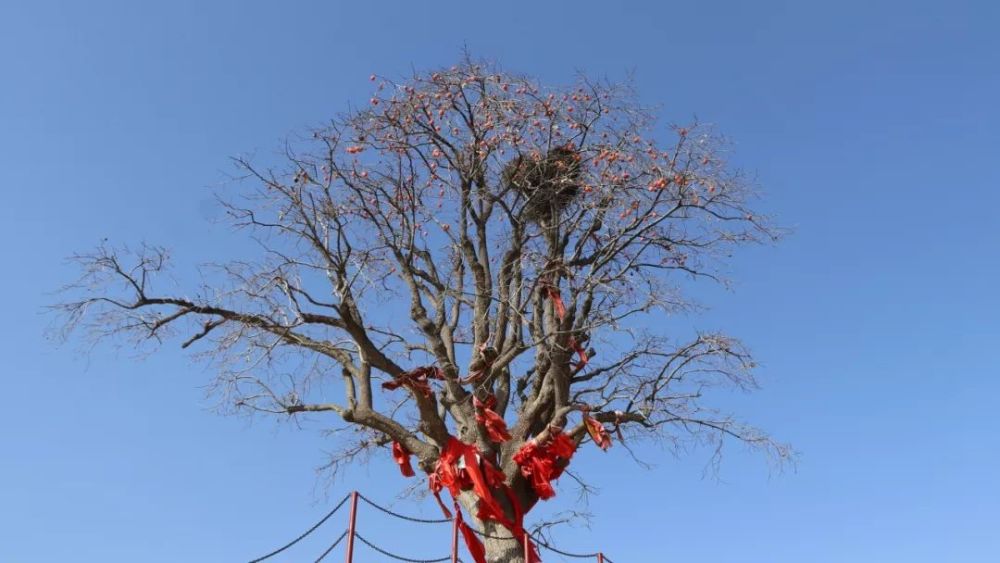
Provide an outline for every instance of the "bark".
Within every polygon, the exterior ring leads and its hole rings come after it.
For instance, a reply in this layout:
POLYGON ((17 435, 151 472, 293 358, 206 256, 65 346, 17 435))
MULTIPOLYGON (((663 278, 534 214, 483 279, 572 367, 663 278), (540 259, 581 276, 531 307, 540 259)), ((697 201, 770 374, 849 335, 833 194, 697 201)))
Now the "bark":
MULTIPOLYGON (((484 543, 485 550, 488 563, 525 563, 523 546, 516 540, 512 538, 508 539, 485 538, 484 543)), ((501 538, 510 535, 508 531, 501 529, 497 531, 497 538, 501 538)))
MULTIPOLYGON (((486 536, 481 538, 486 554, 487 563, 525 563, 523 544, 512 536, 511 531, 499 523, 491 521, 484 522, 477 518, 477 498, 469 491, 464 491, 459 498, 471 525, 478 530, 482 530, 486 536)), ((520 502, 527 511, 536 500, 528 497, 521 481, 517 480, 511 485, 520 502)), ((513 510, 504 494, 494 497, 505 511, 508 517, 513 520, 513 510)), ((464 541, 462 545, 461 550, 465 550, 464 541)))

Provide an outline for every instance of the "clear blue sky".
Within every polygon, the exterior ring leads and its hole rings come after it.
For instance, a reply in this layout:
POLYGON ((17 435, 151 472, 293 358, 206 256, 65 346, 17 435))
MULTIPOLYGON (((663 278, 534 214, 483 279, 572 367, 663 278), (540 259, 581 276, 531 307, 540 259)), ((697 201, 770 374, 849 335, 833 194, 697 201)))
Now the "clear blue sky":
MULTIPOLYGON (((631 467, 621 448, 579 457, 577 468, 602 486, 590 505, 594 528, 565 530, 557 536, 565 550, 605 549, 616 561, 688 561, 701 563, 988 562, 1000 561, 1000 452, 998 335, 1000 93, 1000 10, 995 2, 493 2, 63 2, 37 1, 0 4, 0 248, 3 309, 0 430, 0 561, 13 563, 88 562, 245 561, 300 531, 351 487, 389 501, 401 482, 387 458, 354 470, 324 493, 313 471, 323 460, 324 441, 316 430, 215 416, 200 387, 209 376, 173 347, 141 363, 103 347, 86 357, 44 341, 46 294, 72 275, 62 257, 107 238, 170 244, 180 262, 193 263, 248 249, 223 226, 211 224, 210 188, 231 170, 227 157, 252 150, 268 156, 284 136, 366 99, 370 72, 394 76, 455 61, 463 45, 512 69, 561 84, 578 69, 615 78, 633 68, 644 101, 664 104, 665 119, 712 121, 737 142, 737 161, 756 172, 768 195, 764 206, 797 231, 779 246, 746 251, 734 262, 735 291, 709 293, 710 312, 695 321, 742 336, 763 363, 764 392, 726 400, 738 412, 796 445, 803 456, 796 471, 772 475, 762 460, 735 449, 726 457, 720 480, 704 479, 705 450, 678 458, 653 450, 654 470, 631 467)), ((395 550, 426 558, 447 552, 448 529, 397 529, 368 511, 361 530, 395 550)), ((340 529, 341 522, 285 562, 310 560, 340 529)), ((428 503, 399 508, 434 516, 437 508, 428 503)), ((360 562, 378 559, 359 547, 360 562)))

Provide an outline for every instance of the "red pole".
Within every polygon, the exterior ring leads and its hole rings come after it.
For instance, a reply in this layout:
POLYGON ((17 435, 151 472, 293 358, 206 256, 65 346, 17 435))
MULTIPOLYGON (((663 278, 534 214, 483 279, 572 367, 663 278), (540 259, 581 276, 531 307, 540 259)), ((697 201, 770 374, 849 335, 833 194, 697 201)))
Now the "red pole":
POLYGON ((453 520, 452 550, 452 555, 451 559, 452 563, 458 563, 458 549, 459 527, 458 515, 457 514, 453 520))
POLYGON ((605 560, 604 559, 603 553, 599 552, 598 551, 597 557, 598 563, 604 563, 605 560))
POLYGON ((358 494, 355 490, 351 495, 351 505, 346 552, 346 563, 353 563, 353 554, 355 535, 357 511, 358 499, 358 494))
POLYGON ((530 546, 531 546, 528 533, 524 532, 523 536, 524 558, 525 563, 530 563, 532 562, 530 546))

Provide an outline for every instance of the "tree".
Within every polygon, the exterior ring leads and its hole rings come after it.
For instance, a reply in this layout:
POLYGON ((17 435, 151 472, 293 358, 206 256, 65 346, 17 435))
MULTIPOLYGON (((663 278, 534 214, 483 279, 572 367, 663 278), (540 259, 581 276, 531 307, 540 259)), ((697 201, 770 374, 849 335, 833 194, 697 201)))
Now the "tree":
MULTIPOLYGON (((697 280, 721 282, 720 271, 733 247, 774 239, 775 229, 748 207, 754 186, 722 159, 722 140, 702 124, 660 129, 627 86, 581 79, 572 88, 548 88, 489 64, 466 59, 449 69, 417 74, 401 83, 372 76, 376 91, 368 106, 345 114, 287 147, 282 166, 263 168, 246 159, 236 159, 244 182, 221 203, 236 226, 248 230, 261 245, 260 260, 222 262, 219 273, 189 293, 164 293, 159 281, 169 262, 165 249, 145 246, 135 251, 107 246, 75 257, 84 274, 60 308, 70 328, 84 324, 97 338, 125 336, 156 345, 176 329, 219 370, 213 387, 237 410, 287 416, 320 413, 338 418, 342 436, 331 469, 376 449, 391 450, 405 476, 413 455, 436 493, 447 489, 457 498, 449 511, 463 507, 490 535, 523 538, 523 514, 553 493, 550 483, 562 473, 583 441, 607 448, 614 432, 631 446, 645 438, 675 443, 740 441, 785 459, 788 447, 704 403, 704 392, 717 384, 752 389, 754 363, 739 341, 719 333, 699 333, 684 341, 667 332, 663 319, 693 306, 682 290, 697 280)), ((510 540, 486 540, 489 561, 522 562, 519 547, 510 540)))

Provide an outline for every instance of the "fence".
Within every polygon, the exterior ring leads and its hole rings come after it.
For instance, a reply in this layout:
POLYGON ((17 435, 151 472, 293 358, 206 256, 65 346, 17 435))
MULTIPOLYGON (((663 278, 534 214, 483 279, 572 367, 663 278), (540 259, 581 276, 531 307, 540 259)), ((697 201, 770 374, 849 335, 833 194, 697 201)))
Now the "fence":
MULTIPOLYGON (((360 542, 370 549, 384 556, 392 559, 409 563, 460 563, 459 552, 459 531, 457 519, 427 519, 401 514, 380 505, 355 490, 348 494, 341 500, 319 521, 300 535, 286 544, 263 556, 250 561, 250 563, 259 563, 286 551, 320 528, 346 504, 350 501, 350 512, 347 528, 315 559, 315 563, 322 563, 346 538, 345 563, 353 563, 356 542, 360 542), (359 500, 395 518, 421 524, 452 524, 451 551, 449 555, 433 559, 419 559, 393 553, 381 547, 358 532, 357 525, 359 500)), ((535 544, 548 551, 569 558, 595 560, 599 563, 615 563, 601 552, 589 553, 574 553, 561 550, 545 542, 536 536, 525 534, 524 538, 525 560, 529 549, 529 537, 535 544)), ((492 536, 481 531, 474 530, 479 536, 496 539, 514 539, 513 536, 504 537, 492 536)))

